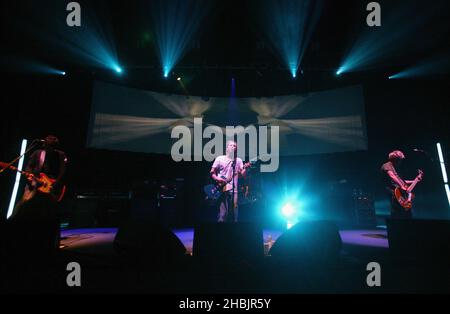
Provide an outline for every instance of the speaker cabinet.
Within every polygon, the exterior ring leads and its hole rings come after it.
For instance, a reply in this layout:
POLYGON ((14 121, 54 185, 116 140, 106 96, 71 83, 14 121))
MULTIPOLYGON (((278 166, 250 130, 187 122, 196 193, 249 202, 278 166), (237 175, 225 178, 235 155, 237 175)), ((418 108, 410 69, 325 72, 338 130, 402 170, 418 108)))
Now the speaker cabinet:
POLYGON ((143 262, 152 264, 157 263, 161 265, 184 257, 186 252, 184 245, 172 231, 159 225, 141 221, 130 220, 123 223, 120 227, 114 239, 114 247, 117 253, 125 260, 136 262, 143 262))
POLYGON ((248 223, 205 223, 197 226, 194 233, 193 254, 196 259, 205 260, 210 260, 222 262, 230 262, 238 260, 247 260, 252 261, 263 257, 264 253, 263 236, 262 229, 258 224, 248 223))
POLYGON ((273 257, 275 257, 308 264, 311 263, 333 263, 338 261, 342 245, 342 241, 337 227, 333 222, 327 221, 311 221, 307 222, 301 222, 296 224, 279 237, 268 253, 273 257))

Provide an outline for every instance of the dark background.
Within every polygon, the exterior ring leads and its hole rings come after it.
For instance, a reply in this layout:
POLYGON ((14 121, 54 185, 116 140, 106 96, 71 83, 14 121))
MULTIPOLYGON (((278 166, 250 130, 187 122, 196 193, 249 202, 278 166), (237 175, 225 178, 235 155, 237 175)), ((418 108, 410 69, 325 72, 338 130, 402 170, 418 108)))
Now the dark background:
MULTIPOLYGON (((447 162, 450 143, 448 125, 450 92, 449 75, 407 80, 388 80, 387 76, 433 52, 449 54, 448 40, 438 40, 425 51, 412 47, 367 71, 339 76, 334 75, 350 45, 352 36, 364 28, 366 1, 326 1, 318 24, 302 61, 303 75, 293 80, 271 47, 254 18, 259 5, 251 1, 221 1, 216 3, 206 18, 199 34, 192 39, 192 49, 181 59, 168 80, 163 80, 152 34, 149 40, 143 34, 152 31, 145 1, 130 1, 113 3, 80 1, 81 6, 98 13, 99 22, 110 20, 119 59, 126 72, 119 76, 109 70, 103 70, 78 62, 42 39, 42 34, 32 29, 34 24, 49 28, 58 11, 65 20, 65 1, 17 1, 2 3, 2 71, 4 79, 2 84, 1 139, 0 161, 9 161, 17 155, 22 139, 44 138, 48 134, 57 134, 69 159, 67 209, 76 207, 75 195, 89 191, 122 191, 137 190, 168 179, 184 178, 184 196, 180 224, 190 224, 197 219, 196 212, 204 210, 201 188, 207 181, 210 164, 204 162, 176 163, 167 156, 96 150, 85 148, 94 79, 157 91, 183 93, 175 77, 181 75, 190 79, 187 89, 191 95, 214 96, 228 96, 230 92, 230 78, 235 78, 237 97, 293 94, 359 84, 363 84, 369 149, 361 152, 281 158, 278 173, 264 175, 265 195, 266 212, 274 211, 271 200, 282 197, 276 186, 302 183, 302 195, 318 199, 310 209, 320 216, 333 217, 340 215, 346 201, 333 201, 343 197, 350 198, 355 187, 373 196, 380 208, 384 208, 379 169, 392 149, 402 149, 408 157, 400 171, 407 177, 414 178, 417 167, 426 171, 425 179, 417 189, 416 213, 422 217, 450 217, 436 151, 436 142, 441 142, 447 162), (66 77, 34 73, 9 61, 11 56, 35 60, 65 69, 68 73, 66 77), (433 160, 424 154, 413 152, 413 147, 425 150, 433 160), (347 183, 335 184, 344 178, 347 183)), ((449 10, 445 10, 422 29, 423 33, 407 35, 417 37, 419 47, 421 39, 436 36, 438 30, 443 39, 449 34, 447 24, 441 24, 449 10)), ((6 212, 12 188, 13 174, 9 172, 0 176, 0 210, 6 212)), ((424 4, 420 1, 404 1, 405 10, 415 9, 419 14, 424 4)), ((384 10, 390 10, 387 1, 380 1, 384 10)), ((398 23, 409 23, 400 19, 398 23)))

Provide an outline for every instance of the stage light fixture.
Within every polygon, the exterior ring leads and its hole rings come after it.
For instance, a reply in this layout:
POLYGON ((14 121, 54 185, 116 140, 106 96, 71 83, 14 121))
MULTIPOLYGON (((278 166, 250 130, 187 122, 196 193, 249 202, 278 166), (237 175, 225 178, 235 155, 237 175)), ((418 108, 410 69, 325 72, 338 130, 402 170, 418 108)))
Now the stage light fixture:
POLYGON ((193 0, 174 0, 170 1, 156 1, 152 2, 153 28, 158 56, 163 70, 164 79, 168 77, 170 72, 190 47, 189 43, 199 30, 203 19, 209 11, 210 5, 209 1, 201 2, 193 0))
POLYGON ((444 185, 449 206, 450 206, 450 189, 449 189, 447 173, 445 164, 442 151, 441 145, 442 144, 438 143, 435 145, 437 146, 438 156, 442 174, 444 185))
POLYGON ((439 159, 442 174, 444 183, 448 183, 448 179, 447 175, 446 168, 443 157, 442 150, 440 143, 436 143, 437 147, 439 159))
POLYGON ((450 207, 450 189, 448 184, 445 184, 445 188, 448 201, 450 207))
POLYGON ((317 0, 313 1, 309 0, 298 1, 284 0, 268 0, 263 2, 261 21, 273 46, 278 53, 293 78, 297 78, 297 72, 300 66, 303 57, 311 38, 323 7, 323 0, 317 0))
MULTIPOLYGON (((18 167, 17 165, 18 171, 16 172, 16 176, 10 201, 7 213, 7 219, 12 215, 15 205, 19 186, 21 178, 21 174, 20 171, 22 171, 24 159, 23 155, 19 160, 18 167)), ((27 145, 27 140, 23 138, 20 151, 20 155, 22 155, 25 153, 27 145)))

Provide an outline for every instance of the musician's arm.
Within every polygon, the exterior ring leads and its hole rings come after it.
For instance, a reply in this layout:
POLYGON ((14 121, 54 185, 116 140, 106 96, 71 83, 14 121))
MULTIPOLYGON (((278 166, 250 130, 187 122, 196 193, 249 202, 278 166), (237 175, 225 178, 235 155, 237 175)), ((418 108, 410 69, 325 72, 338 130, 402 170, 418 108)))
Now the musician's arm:
POLYGON ((217 176, 218 170, 218 168, 214 167, 212 167, 210 173, 212 179, 217 182, 224 182, 226 181, 221 178, 217 176))
POLYGON ((212 179, 217 180, 218 176, 217 178, 217 168, 213 167, 212 169, 211 167, 210 174, 212 179))
POLYGON ((404 181, 396 175, 395 175, 393 171, 387 171, 387 173, 392 180, 399 185, 402 189, 407 190, 408 187, 404 181))
POLYGON ((246 169, 243 165, 241 169, 240 168, 239 174, 241 177, 245 177, 246 175, 246 169))

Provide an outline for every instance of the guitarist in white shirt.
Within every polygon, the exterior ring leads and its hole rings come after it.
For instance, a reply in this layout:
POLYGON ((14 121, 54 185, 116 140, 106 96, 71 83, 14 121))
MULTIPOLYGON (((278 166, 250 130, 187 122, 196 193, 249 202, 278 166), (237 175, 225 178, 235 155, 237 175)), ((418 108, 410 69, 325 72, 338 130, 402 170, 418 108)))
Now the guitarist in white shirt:
POLYGON ((399 202, 395 195, 395 191, 397 188, 405 192, 409 192, 409 185, 415 184, 423 179, 421 174, 414 180, 403 180, 397 172, 396 167, 406 158, 403 152, 399 150, 396 150, 389 153, 388 157, 388 161, 382 165, 381 170, 383 174, 385 183, 386 190, 390 194, 391 200, 391 218, 412 218, 412 211, 409 209, 405 209, 399 202))
POLYGON ((219 199, 219 207, 218 222, 232 221, 237 222, 238 220, 238 180, 239 176, 245 176, 246 172, 242 159, 236 156, 237 154, 237 143, 233 141, 228 141, 226 148, 226 155, 219 156, 215 159, 210 172, 212 179, 218 184, 223 187, 223 192, 219 199))

